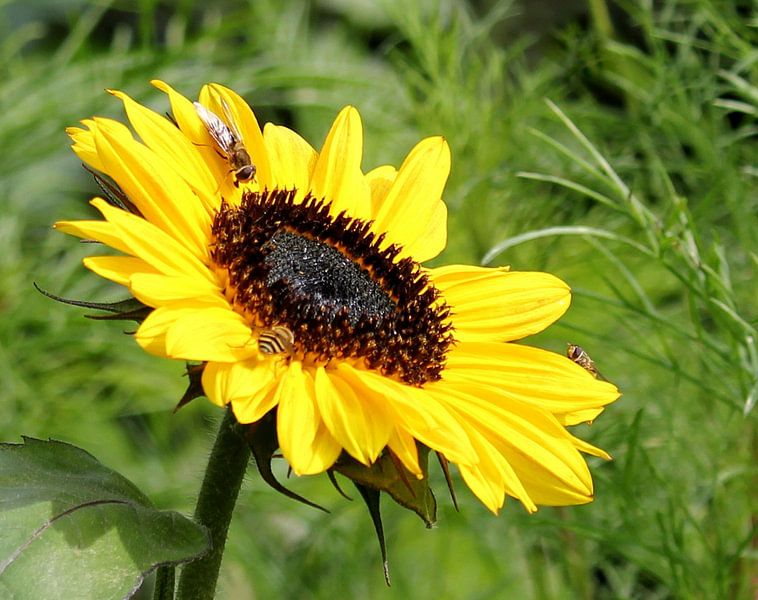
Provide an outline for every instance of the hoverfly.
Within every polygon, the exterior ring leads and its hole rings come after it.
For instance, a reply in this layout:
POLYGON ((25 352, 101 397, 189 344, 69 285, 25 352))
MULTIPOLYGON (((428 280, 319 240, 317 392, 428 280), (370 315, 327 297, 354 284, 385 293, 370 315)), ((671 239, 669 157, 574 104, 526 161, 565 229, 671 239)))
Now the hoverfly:
POLYGON ((224 99, 221 100, 226 122, 213 112, 198 102, 194 102, 196 112, 220 150, 224 155, 235 177, 235 186, 238 186, 239 182, 248 182, 255 178, 256 168, 244 145, 241 135, 236 125, 230 108, 224 99))
POLYGON ((587 371, 596 378, 601 378, 594 362, 585 350, 580 346, 569 343, 567 350, 567 357, 587 371))
POLYGON ((294 342, 295 340, 293 332, 287 327, 280 325, 276 325, 269 328, 262 329, 258 338, 258 345, 259 349, 263 354, 270 355, 287 354, 292 355, 294 351, 294 342))

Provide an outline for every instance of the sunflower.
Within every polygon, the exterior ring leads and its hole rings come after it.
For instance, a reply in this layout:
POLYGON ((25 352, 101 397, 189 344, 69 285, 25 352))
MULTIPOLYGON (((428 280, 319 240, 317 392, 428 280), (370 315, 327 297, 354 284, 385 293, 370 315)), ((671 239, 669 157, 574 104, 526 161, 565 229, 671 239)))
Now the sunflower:
POLYGON ((593 420, 619 391, 562 355, 512 342, 545 329, 569 308, 570 288, 551 274, 461 265, 432 268, 421 266, 445 248, 447 211, 441 197, 452 161, 446 140, 435 136, 418 142, 398 169, 388 165, 362 172, 362 125, 358 111, 349 105, 338 114, 319 152, 289 128, 267 123, 262 131, 251 109, 239 95, 218 84, 205 85, 195 104, 161 81, 152 82, 170 99, 171 118, 157 114, 116 90, 135 133, 117 121, 95 117, 68 131, 76 154, 84 163, 110 177, 122 192, 120 201, 95 198, 91 202, 104 219, 57 222, 57 230, 100 242, 123 254, 84 258, 86 268, 127 288, 134 298, 152 309, 133 337, 149 354, 201 363, 204 395, 218 406, 230 405, 238 422, 251 425, 274 415, 278 447, 297 475, 327 472, 342 454, 368 467, 387 454, 418 478, 424 477, 418 449, 426 447, 457 466, 466 485, 495 514, 510 495, 532 512, 541 505, 572 505, 592 501, 594 484, 582 453, 608 458, 608 454, 570 434, 566 426, 593 420), (240 178, 231 141, 244 150, 251 168, 240 178), (219 133, 232 136, 226 145, 219 142, 219 133))

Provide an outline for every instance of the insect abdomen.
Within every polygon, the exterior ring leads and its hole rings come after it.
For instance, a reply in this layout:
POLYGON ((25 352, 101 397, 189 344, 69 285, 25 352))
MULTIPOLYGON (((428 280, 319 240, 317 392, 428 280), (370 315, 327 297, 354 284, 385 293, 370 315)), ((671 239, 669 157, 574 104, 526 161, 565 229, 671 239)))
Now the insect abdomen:
POLYGON ((281 326, 275 326, 269 329, 265 329, 259 334, 258 341, 258 345, 261 352, 265 354, 271 355, 287 353, 291 353, 294 342, 294 335, 287 327, 281 326))

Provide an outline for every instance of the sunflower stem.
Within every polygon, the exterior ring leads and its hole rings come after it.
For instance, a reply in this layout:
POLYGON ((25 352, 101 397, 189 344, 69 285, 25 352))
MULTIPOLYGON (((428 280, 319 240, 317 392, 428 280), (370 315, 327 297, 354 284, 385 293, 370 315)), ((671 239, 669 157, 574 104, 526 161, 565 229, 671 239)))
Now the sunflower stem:
POLYGON ((174 585, 175 570, 173 566, 162 566, 157 569, 153 600, 174 600, 174 585))
POLYGON ((220 426, 209 460, 198 498, 194 516, 195 521, 208 528, 211 540, 211 550, 201 558, 186 565, 180 574, 176 600, 213 600, 228 530, 234 508, 250 456, 250 450, 244 438, 236 427, 237 421, 229 408, 220 426))

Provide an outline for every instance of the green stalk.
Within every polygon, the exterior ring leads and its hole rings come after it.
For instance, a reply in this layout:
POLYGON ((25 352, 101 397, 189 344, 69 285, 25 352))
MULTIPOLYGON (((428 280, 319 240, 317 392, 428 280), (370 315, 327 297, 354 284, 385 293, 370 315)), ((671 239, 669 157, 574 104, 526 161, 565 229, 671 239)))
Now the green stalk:
POLYGON ((219 429, 210 457, 198 498, 194 517, 195 521, 209 529, 212 547, 208 554, 184 566, 181 572, 177 593, 176 600, 213 600, 228 530, 234 508, 250 456, 250 450, 242 434, 237 427, 237 423, 232 411, 228 409, 219 429))
MULTIPOLYGON (((611 52, 608 48, 609 43, 615 41, 616 36, 609 10, 605 0, 588 0, 588 4, 594 29, 597 35, 600 44, 601 60, 606 62, 606 70, 617 75, 621 78, 630 81, 634 81, 634 74, 628 58, 611 52)), ((622 87, 618 90, 622 93, 627 107, 632 113, 637 113, 639 101, 622 87)))
POLYGON ((153 600, 174 600, 174 585, 175 570, 174 566, 164 566, 158 568, 156 574, 155 587, 153 596, 153 600))
POLYGON ((614 37, 614 30, 607 5, 604 0, 588 0, 588 3, 593 23, 595 30, 598 34, 600 39, 604 42, 614 37))

